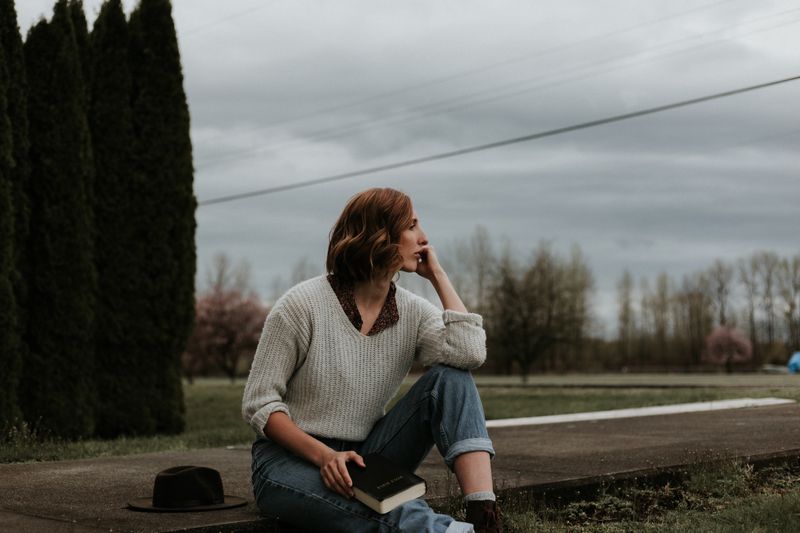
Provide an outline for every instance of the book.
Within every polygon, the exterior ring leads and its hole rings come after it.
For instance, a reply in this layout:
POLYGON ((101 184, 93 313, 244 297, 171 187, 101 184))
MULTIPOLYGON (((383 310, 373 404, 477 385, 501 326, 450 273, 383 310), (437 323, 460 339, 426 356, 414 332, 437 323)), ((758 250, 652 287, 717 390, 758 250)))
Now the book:
POLYGON ((368 454, 363 457, 366 467, 362 467, 352 462, 347 463, 348 472, 352 480, 355 498, 380 514, 384 514, 406 502, 424 495, 426 491, 426 482, 421 478, 378 454, 368 454))

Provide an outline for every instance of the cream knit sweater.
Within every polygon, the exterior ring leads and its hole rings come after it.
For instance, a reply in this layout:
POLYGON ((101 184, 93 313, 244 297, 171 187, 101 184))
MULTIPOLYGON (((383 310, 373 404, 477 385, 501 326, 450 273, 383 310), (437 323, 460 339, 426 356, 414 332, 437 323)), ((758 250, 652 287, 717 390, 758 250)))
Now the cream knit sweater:
POLYGON ((443 313, 428 301, 398 287, 395 295, 400 321, 372 337, 361 334, 348 319, 326 277, 321 275, 293 287, 276 303, 267 318, 245 388, 242 407, 243 418, 262 436, 271 412, 280 411, 287 413, 302 430, 313 435, 352 441, 363 441, 377 421, 385 412, 385 406, 394 395, 415 359, 426 366, 441 363, 464 369, 476 368, 486 360, 485 336, 480 315, 447 310, 443 313))

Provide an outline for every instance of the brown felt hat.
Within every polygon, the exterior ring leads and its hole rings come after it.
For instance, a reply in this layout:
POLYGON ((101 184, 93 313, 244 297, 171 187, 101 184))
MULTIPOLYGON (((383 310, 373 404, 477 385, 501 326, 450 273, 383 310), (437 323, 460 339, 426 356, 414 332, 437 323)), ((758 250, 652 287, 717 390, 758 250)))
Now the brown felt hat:
POLYGON ((218 471, 212 468, 197 466, 176 466, 162 471, 157 474, 155 479, 152 497, 137 498, 129 501, 128 505, 130 509, 139 511, 162 512, 186 512, 218 510, 241 506, 246 504, 246 500, 239 497, 225 495, 223 491, 222 479, 218 471))

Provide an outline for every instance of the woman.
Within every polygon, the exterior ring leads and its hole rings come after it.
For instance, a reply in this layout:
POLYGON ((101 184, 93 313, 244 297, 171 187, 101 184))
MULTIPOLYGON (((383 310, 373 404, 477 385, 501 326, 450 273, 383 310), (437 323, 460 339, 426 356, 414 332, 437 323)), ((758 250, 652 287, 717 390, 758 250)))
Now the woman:
POLYGON ((477 531, 502 531, 492 486, 490 459, 494 452, 486 430, 482 406, 469 371, 485 361, 485 335, 480 316, 468 312, 447 277, 418 222, 409 197, 399 191, 387 188, 366 190, 351 198, 331 232, 327 260, 327 274, 293 286, 275 305, 268 315, 244 393, 242 414, 259 436, 253 446, 253 488, 260 510, 307 530, 356 532, 365 531, 473 531, 473 526, 433 512, 423 499, 413 500, 382 516, 355 500, 345 464, 351 461, 363 467, 363 455, 376 452, 414 471, 435 443, 449 468, 454 472, 467 502, 467 518, 477 531), (391 282, 399 270, 414 272, 433 283, 445 312, 391 282), (386 415, 384 406, 393 397, 415 360, 430 368, 386 415))

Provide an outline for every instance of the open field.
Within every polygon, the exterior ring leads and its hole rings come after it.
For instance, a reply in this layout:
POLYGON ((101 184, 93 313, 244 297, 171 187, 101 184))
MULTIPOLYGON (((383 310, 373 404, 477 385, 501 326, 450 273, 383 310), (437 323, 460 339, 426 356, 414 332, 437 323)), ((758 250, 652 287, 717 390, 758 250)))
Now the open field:
MULTIPOLYGON (((581 412, 746 397, 781 397, 800 401, 800 376, 770 375, 629 375, 568 375, 531 377, 525 386, 518 377, 476 377, 488 419, 581 412)), ((71 442, 41 441, 25 431, 8 435, 0 445, 0 462, 55 460, 244 444, 252 442, 253 434, 240 417, 240 402, 245 382, 232 383, 223 379, 199 379, 192 385, 185 384, 186 416, 186 430, 182 435, 71 442)), ((400 390, 401 395, 413 382, 414 378, 409 378, 400 390)))
MULTIPOLYGON (((476 381, 480 391, 487 419, 509 418, 583 412, 739 398, 779 397, 800 401, 800 376, 752 374, 662 374, 570 374, 549 376, 531 376, 526 384, 517 376, 477 376, 476 381)), ((407 378, 400 394, 413 384, 414 378, 407 378)))
POLYGON ((756 373, 697 373, 693 374, 679 373, 650 373, 636 374, 615 373, 611 374, 572 374, 530 375, 526 382, 519 376, 499 376, 479 375, 475 377, 477 385, 522 386, 564 387, 611 387, 622 386, 661 387, 665 388, 676 387, 742 387, 765 388, 800 387, 800 375, 756 373))

